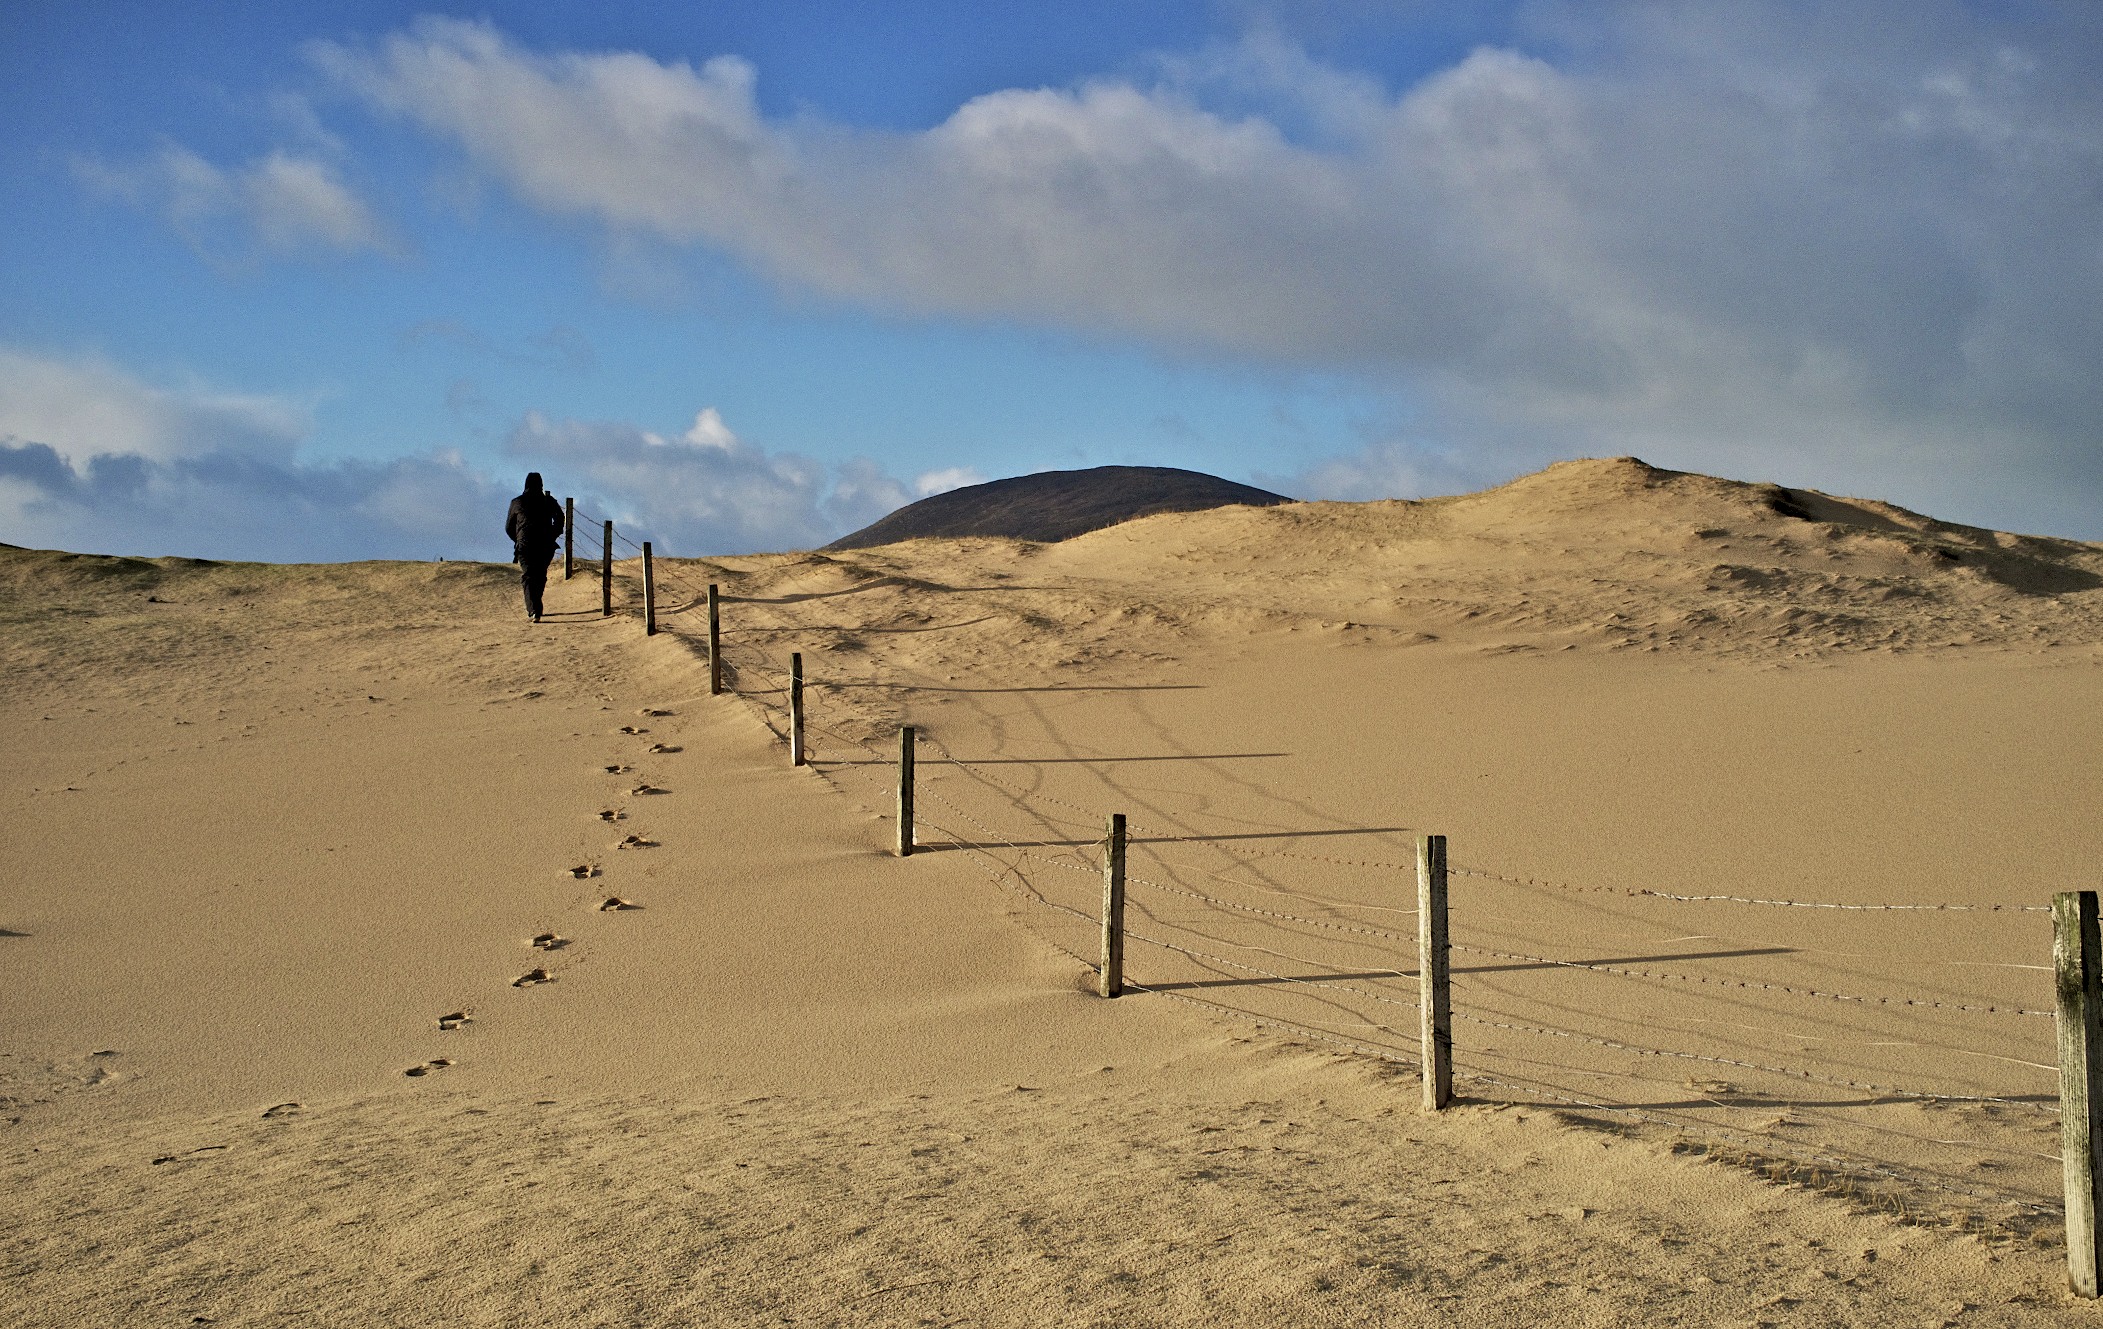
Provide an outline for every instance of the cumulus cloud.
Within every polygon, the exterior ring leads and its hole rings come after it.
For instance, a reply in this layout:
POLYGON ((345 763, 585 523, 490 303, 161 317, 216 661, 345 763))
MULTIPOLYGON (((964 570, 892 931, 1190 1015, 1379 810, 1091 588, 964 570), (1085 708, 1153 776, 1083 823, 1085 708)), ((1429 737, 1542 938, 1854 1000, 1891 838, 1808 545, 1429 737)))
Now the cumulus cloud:
POLYGON ((42 442, 67 464, 78 466, 99 455, 128 454, 159 462, 216 452, 262 459, 285 459, 310 426, 303 404, 270 395, 237 393, 195 385, 173 389, 149 384, 100 359, 61 358, 0 346, 0 440, 42 442))
POLYGON ((777 550, 821 544, 911 501, 907 487, 864 458, 833 466, 793 454, 769 453, 737 437, 714 407, 700 411, 685 435, 671 439, 631 424, 525 418, 504 446, 520 472, 498 477, 453 449, 377 460, 308 461, 296 453, 309 428, 304 409, 281 399, 201 387, 159 388, 101 360, 60 358, 0 347, 0 542, 86 551, 299 561, 389 557, 509 558, 501 518, 525 468, 541 469, 555 491, 576 495, 587 510, 612 516, 635 538, 655 538, 667 553, 692 554, 777 550))
POLYGON ((717 246, 790 283, 887 308, 1040 321, 1265 361, 1350 367, 1409 386, 1447 439, 1485 453, 1645 450, 1662 462, 1777 471, 1798 482, 1860 485, 1973 502, 1989 489, 2103 492, 2092 421, 2103 414, 2103 379, 2087 371, 2103 348, 2103 198, 2093 186, 2103 168, 2103 30, 2070 11, 2032 31, 1964 6, 1890 2, 1801 10, 1760 4, 1588 7, 1526 48, 1482 48, 1405 90, 1323 66, 1281 42, 1256 40, 1164 66, 1158 79, 991 92, 922 133, 857 132, 808 115, 769 121, 756 106, 754 67, 731 56, 692 65, 625 53, 542 53, 519 47, 489 25, 430 19, 367 48, 317 45, 317 63, 370 102, 448 139, 534 207, 599 220, 614 234, 717 246))
POLYGON ((321 560, 378 557, 502 556, 501 514, 508 495, 452 452, 370 462, 309 463, 295 455, 311 427, 307 406, 280 396, 236 392, 201 384, 158 386, 98 357, 67 358, 0 346, 0 540, 20 545, 115 553, 285 560, 321 560))
POLYGON ((693 424, 683 436, 685 442, 700 447, 709 448, 728 453, 735 453, 740 448, 740 441, 724 422, 716 407, 706 407, 698 413, 693 424))
POLYGON ((309 463, 223 452, 155 459, 135 453, 102 453, 75 464, 44 443, 0 440, 0 538, 16 545, 151 556, 166 555, 280 561, 328 561, 371 558, 508 557, 500 523, 511 489, 496 485, 452 453, 369 462, 309 463))
POLYGON ((913 483, 913 490, 919 497, 926 497, 964 487, 986 483, 986 477, 973 467, 948 467, 929 471, 917 476, 913 483))
POLYGON ((855 458, 836 467, 793 453, 770 453, 737 437, 713 406, 701 410, 685 434, 672 439, 629 423, 552 420, 530 412, 505 445, 507 453, 547 470, 551 487, 569 486, 623 526, 661 541, 666 551, 687 554, 748 552, 817 546, 879 517, 910 500, 906 489, 871 460, 855 458))
POLYGON ((258 252, 284 256, 315 252, 347 254, 363 251, 395 252, 398 247, 383 223, 329 164, 316 158, 276 150, 231 170, 217 165, 179 143, 167 142, 152 156, 133 162, 110 162, 84 157, 74 161, 75 176, 98 193, 161 212, 192 247, 216 262, 240 261, 258 252))
POLYGON ((1300 499, 1313 500, 1360 501, 1469 492, 1508 480, 1532 465, 1546 462, 1550 457, 1537 456, 1518 463, 1488 459, 1417 441, 1390 440, 1370 443, 1354 453, 1324 458, 1292 474, 1260 473, 1251 478, 1257 486, 1300 499))

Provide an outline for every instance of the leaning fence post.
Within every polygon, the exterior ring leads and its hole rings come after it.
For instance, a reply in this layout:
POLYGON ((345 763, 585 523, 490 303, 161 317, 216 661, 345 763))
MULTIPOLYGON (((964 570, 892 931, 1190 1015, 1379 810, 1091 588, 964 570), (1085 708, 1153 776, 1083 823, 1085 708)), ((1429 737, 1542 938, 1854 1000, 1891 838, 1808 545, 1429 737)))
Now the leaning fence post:
POLYGON ((573 497, 566 497, 564 501, 563 558, 563 577, 565 581, 571 579, 573 568, 573 556, 575 501, 573 497))
POLYGON ((711 695, 719 695, 722 691, 722 659, 721 655, 718 584, 710 583, 707 588, 707 611, 708 651, 711 695))
POLYGON ((643 541, 642 548, 646 636, 655 635, 656 629, 654 598, 654 577, 651 541, 643 541))
POLYGON ((2070 1290, 2078 1297, 2097 1298, 2103 1278, 2103 1252, 2099 1252, 2097 1223, 2103 1195, 2099 1193, 2098 1161, 2103 1158, 2103 1084, 2103 992, 2099 992, 2099 970, 2103 970, 2103 945, 2099 945, 2098 896, 2094 891, 2056 893, 2052 901, 2063 1165, 2070 1290))
POLYGON ((1426 1110, 1441 1110, 1450 1103, 1452 1092, 1451 1056, 1450 959, 1447 914, 1447 855, 1445 835, 1421 835, 1417 838, 1420 1001, 1420 1033, 1423 1056, 1423 1105, 1426 1110))
POLYGON ((1120 995, 1123 987, 1123 963, 1126 839, 1126 814, 1116 813, 1109 816, 1106 831, 1106 852, 1104 862, 1104 902, 1102 918, 1102 963, 1099 975, 1099 992, 1102 997, 1114 998, 1120 995))
POLYGON ((791 657, 790 707, 792 765, 801 767, 806 764, 804 704, 804 686, 802 656, 800 652, 794 652, 791 657))
POLYGON ((609 518, 603 522, 601 568, 602 592, 602 616, 610 616, 612 612, 611 601, 612 546, 614 523, 609 518))
POLYGON ((900 744, 897 797, 897 854, 901 857, 911 856, 915 839, 914 816, 915 730, 914 726, 903 726, 900 731, 900 744))

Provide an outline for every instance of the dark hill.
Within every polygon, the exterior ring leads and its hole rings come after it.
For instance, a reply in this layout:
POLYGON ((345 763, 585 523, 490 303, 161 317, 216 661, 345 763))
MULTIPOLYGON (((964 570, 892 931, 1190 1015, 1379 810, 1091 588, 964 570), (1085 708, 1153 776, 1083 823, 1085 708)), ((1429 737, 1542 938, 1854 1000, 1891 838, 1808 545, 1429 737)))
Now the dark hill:
POLYGON ((957 489, 920 500, 826 546, 834 550, 865 548, 911 539, 992 536, 1050 543, 1156 513, 1198 511, 1229 505, 1270 506, 1294 501, 1281 495, 1193 471, 1163 467, 1104 466, 1080 470, 1041 472, 957 489))

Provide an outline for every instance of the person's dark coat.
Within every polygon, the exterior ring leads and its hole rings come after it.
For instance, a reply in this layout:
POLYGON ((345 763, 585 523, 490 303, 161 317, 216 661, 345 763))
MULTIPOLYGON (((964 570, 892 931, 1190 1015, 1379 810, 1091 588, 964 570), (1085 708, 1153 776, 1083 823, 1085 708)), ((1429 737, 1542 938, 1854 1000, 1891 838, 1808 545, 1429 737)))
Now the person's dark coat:
POLYGON ((562 505, 544 491, 530 490, 513 499, 509 508, 504 530, 514 545, 514 561, 524 564, 533 561, 545 564, 552 558, 563 530, 564 516, 562 505))

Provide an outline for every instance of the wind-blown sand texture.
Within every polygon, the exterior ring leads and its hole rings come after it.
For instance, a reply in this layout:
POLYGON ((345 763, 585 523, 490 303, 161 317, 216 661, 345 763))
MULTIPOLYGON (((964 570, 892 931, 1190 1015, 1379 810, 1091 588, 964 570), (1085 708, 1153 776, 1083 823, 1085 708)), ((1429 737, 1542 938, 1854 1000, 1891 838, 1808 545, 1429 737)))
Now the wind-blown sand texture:
POLYGON ((1420 503, 1305 505, 1149 517, 1049 547, 988 540, 659 564, 661 636, 642 637, 631 561, 602 620, 595 579, 556 583, 546 624, 523 624, 509 568, 454 564, 279 567, 0 551, 8 821, 0 996, 0 1320, 10 1324, 2103 1324, 2063 1294, 2049 976, 2048 894, 2095 883, 2103 549, 1941 525, 1885 506, 1661 472, 1627 460, 1566 464, 1489 493, 1420 503), (1416 1109, 1413 832, 1451 837, 1458 1106, 1435 1117, 1416 1109), (1088 996, 1103 816, 1132 819, 1129 997, 1088 996), (891 760, 901 720, 921 727, 921 854, 890 857, 891 760), (814 766, 787 766, 778 669, 805 654, 814 766), (720 582, 734 696, 708 697, 698 591, 720 582), (1962 908, 1803 909, 1739 900, 1962 908))

